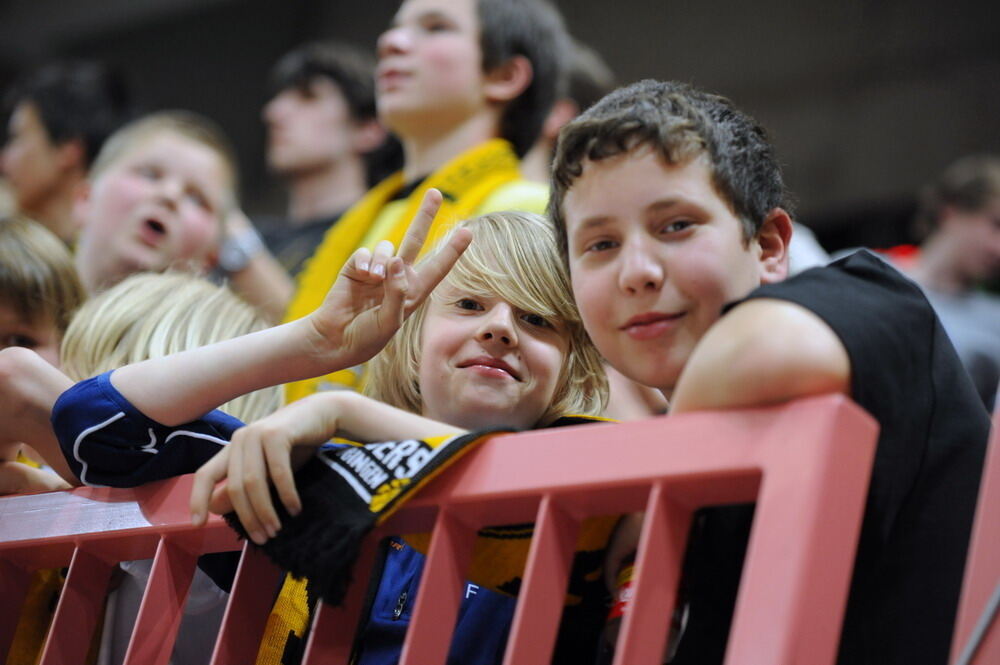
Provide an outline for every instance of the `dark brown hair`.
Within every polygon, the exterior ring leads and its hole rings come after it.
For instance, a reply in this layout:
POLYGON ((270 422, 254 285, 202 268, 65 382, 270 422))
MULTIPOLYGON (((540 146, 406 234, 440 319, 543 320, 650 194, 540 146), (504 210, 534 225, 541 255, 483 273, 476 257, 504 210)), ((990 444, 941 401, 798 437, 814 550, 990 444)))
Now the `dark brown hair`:
POLYGON ((700 155, 706 156, 716 190, 741 221, 745 241, 755 237, 769 212, 779 207, 789 210, 790 204, 780 169, 764 129, 724 97, 704 92, 682 83, 645 80, 613 91, 563 128, 556 148, 548 213, 556 227, 562 253, 566 256, 567 242, 563 204, 568 191, 583 172, 586 161, 596 161, 648 147, 658 152, 668 164, 681 164, 700 155))

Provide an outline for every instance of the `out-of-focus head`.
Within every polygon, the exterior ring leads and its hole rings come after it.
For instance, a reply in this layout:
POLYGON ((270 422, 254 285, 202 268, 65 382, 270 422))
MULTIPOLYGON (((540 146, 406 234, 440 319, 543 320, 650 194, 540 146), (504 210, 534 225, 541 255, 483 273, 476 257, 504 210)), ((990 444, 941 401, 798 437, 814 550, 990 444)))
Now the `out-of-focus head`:
POLYGON ((45 211, 50 199, 82 178, 108 136, 126 120, 130 111, 126 87, 121 76, 97 62, 77 61, 50 64, 23 77, 6 95, 5 104, 9 117, 3 149, 0 153, 0 170, 11 183, 20 209, 30 216, 45 211))
POLYGON ((84 300, 85 294, 76 273, 71 255, 66 247, 57 237, 42 226, 24 217, 0 217, 0 347, 21 346, 35 350, 51 364, 58 366, 60 341, 74 313, 84 300))
MULTIPOLYGON (((203 346, 267 328, 269 324, 258 315, 255 310, 228 290, 191 275, 179 273, 136 274, 88 301, 73 318, 62 344, 63 371, 74 380, 79 380, 129 364, 203 346)), ((246 422, 258 419, 278 408, 283 400, 280 386, 244 395, 222 406, 222 410, 246 422)))
POLYGON ((497 134, 511 142, 519 156, 523 156, 536 141, 550 108, 560 93, 568 35, 558 11, 546 0, 404 0, 391 25, 378 41, 377 97, 380 117, 405 140, 410 134, 441 131, 458 126, 483 108, 495 108, 498 118, 497 134))
POLYGON ((81 192, 75 211, 82 227, 77 252, 77 268, 88 291, 99 291, 136 272, 157 271, 173 268, 197 272, 205 270, 217 250, 225 219, 237 200, 237 171, 235 154, 227 138, 213 122, 185 110, 154 113, 131 122, 109 138, 91 169, 89 186, 81 192))
POLYGON ((931 238, 946 240, 955 268, 963 281, 974 283, 997 277, 1000 273, 1000 158, 994 155, 970 155, 962 158, 950 165, 937 180, 927 185, 921 193, 916 219, 917 231, 931 238))
POLYGON ((474 218, 457 226, 472 229, 475 240, 443 282, 372 362, 367 394, 398 407, 468 428, 498 425, 533 427, 570 413, 599 414, 607 401, 607 383, 599 356, 584 330, 570 291, 568 275, 558 255, 551 225, 541 216, 518 212, 498 212, 474 218))
POLYGON ((262 114, 268 129, 268 160, 270 168, 278 174, 293 177, 298 174, 328 168, 331 163, 347 158, 356 158, 369 153, 384 142, 387 135, 375 119, 374 60, 367 52, 348 44, 333 42, 312 42, 295 49, 279 60, 271 74, 271 96, 262 114))

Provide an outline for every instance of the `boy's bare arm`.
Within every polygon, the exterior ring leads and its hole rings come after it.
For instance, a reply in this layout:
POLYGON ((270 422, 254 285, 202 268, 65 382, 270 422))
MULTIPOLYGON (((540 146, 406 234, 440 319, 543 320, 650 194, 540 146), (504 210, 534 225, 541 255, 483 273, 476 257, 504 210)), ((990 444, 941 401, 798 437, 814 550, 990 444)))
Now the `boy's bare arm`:
POLYGON ((0 460, 13 460, 21 443, 28 444, 42 456, 44 461, 65 480, 73 484, 80 484, 66 463, 50 423, 50 418, 52 407, 59 395, 73 385, 72 381, 31 350, 15 347, 0 350, 0 460))
POLYGON ((811 311, 788 301, 773 299, 754 299, 738 306, 723 317, 706 333, 692 354, 678 381, 671 400, 671 413, 709 409, 743 408, 776 404, 802 397, 826 393, 850 394, 850 361, 846 349, 831 328, 811 311))

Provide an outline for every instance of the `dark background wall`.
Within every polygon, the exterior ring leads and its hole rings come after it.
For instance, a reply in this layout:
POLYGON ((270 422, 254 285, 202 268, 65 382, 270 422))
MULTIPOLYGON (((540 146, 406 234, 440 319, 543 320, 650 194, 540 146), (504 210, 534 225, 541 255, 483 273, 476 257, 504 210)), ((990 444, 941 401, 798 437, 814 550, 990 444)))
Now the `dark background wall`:
MULTIPOLYGON (((906 240, 915 190, 956 157, 972 152, 1000 152, 1000 2, 983 0, 772 0, 703 2, 647 0, 558 0, 572 33, 601 52, 624 82, 646 77, 682 79, 729 96, 769 128, 787 170, 788 181, 799 202, 799 216, 832 248, 861 243, 883 245, 906 240)), ((370 47, 398 4, 389 0, 0 0, 0 86, 5 86, 19 71, 54 57, 80 56, 104 58, 124 70, 138 97, 148 108, 185 107, 204 113, 220 122, 236 141, 243 164, 244 200, 250 212, 281 210, 282 190, 263 169, 263 129, 259 119, 268 68, 281 54, 306 39, 334 37, 370 47)))

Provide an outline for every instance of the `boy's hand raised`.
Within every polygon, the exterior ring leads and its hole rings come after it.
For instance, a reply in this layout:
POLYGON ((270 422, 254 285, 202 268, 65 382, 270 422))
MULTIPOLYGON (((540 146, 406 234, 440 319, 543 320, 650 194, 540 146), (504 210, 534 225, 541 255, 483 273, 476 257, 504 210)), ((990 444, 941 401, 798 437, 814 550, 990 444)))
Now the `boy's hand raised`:
POLYGON ((356 251, 344 266, 321 306, 308 317, 315 332, 315 352, 318 358, 328 359, 339 368, 355 365, 366 361, 382 349, 410 313, 421 304, 450 270, 472 240, 471 231, 462 229, 453 234, 449 242, 418 266, 414 266, 442 200, 439 190, 429 189, 395 256, 392 243, 381 241, 372 252, 363 248, 356 251))

